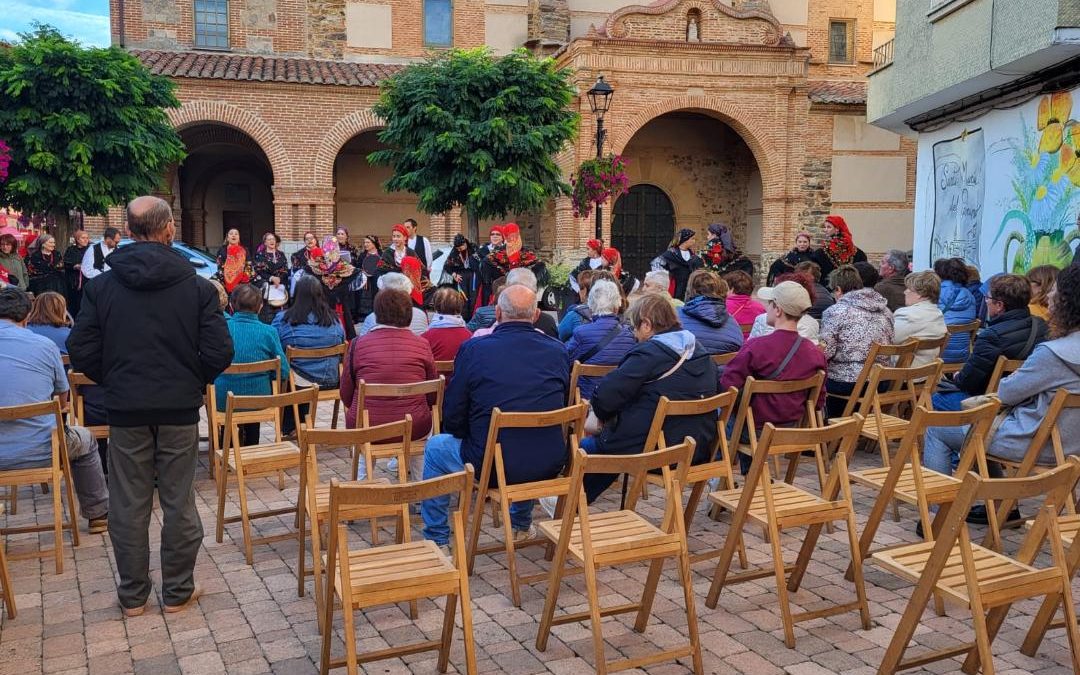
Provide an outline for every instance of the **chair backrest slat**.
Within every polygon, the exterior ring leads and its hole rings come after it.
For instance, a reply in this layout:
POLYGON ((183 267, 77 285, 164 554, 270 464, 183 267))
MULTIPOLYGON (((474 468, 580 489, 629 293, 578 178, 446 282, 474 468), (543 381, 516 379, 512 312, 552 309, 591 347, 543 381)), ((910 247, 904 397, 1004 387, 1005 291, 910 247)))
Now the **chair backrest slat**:
POLYGON ((317 385, 291 392, 266 395, 237 395, 229 392, 227 396, 227 410, 237 411, 248 410, 262 410, 272 408, 281 408, 303 404, 313 404, 317 402, 319 389, 317 385))
POLYGON ((633 455, 591 455, 583 453, 579 455, 580 469, 583 474, 605 474, 624 473, 632 475, 659 469, 684 461, 688 464, 696 443, 691 437, 686 437, 681 444, 633 455))
POLYGON ((725 366, 731 362, 738 354, 740 352, 736 351, 734 352, 730 352, 710 355, 712 360, 717 366, 725 366))
POLYGON ((292 346, 286 346, 286 354, 287 360, 291 362, 295 359, 318 359, 336 357, 343 359, 346 352, 346 344, 342 343, 334 346, 315 348, 303 348, 292 346))
POLYGON ((363 445, 369 443, 376 443, 389 441, 400 438, 408 439, 411 435, 410 430, 412 422, 410 414, 405 419, 375 426, 353 429, 315 429, 305 430, 303 437, 304 444, 312 446, 326 445, 339 447, 363 445))
POLYGON ((366 481, 350 482, 341 482, 337 479, 331 479, 330 497, 332 512, 335 506, 380 506, 415 503, 441 496, 458 494, 460 500, 459 507, 463 512, 467 512, 472 483, 473 471, 471 464, 467 464, 463 471, 421 481, 405 483, 374 483, 366 481))
POLYGON ((1023 366, 1025 359, 1008 359, 1003 355, 998 357, 987 385, 986 394, 992 394, 996 393, 1003 377, 1014 372, 1023 366))
POLYGON ((583 404, 577 404, 554 410, 533 412, 505 412, 498 408, 492 410, 491 434, 500 429, 515 428, 542 428, 568 424, 582 425, 588 408, 583 404))
POLYGON ((242 363, 233 363, 228 366, 222 374, 227 375, 265 373, 274 373, 274 377, 275 381, 280 381, 281 364, 278 358, 242 363))
POLYGON ((0 407, 0 421, 11 421, 41 416, 51 414, 60 414, 60 407, 58 398, 51 399, 53 400, 10 406, 0 407))
POLYGON ((421 395, 436 394, 445 388, 445 377, 440 375, 437 379, 402 384, 372 383, 362 380, 358 382, 359 401, 361 406, 366 397, 392 398, 408 397, 421 395))

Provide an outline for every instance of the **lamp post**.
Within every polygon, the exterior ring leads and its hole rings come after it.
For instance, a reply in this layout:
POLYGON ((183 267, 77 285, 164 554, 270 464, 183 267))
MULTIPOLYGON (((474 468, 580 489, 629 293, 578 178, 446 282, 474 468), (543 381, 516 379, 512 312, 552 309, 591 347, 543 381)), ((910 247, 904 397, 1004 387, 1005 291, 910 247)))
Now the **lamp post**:
MULTIPOLYGON (((612 86, 604 81, 604 75, 599 75, 595 84, 587 93, 592 111, 597 120, 596 127, 596 158, 601 159, 604 139, 606 134, 603 124, 604 115, 609 109, 611 100, 614 90, 612 86)), ((595 236, 596 240, 602 240, 602 205, 596 204, 595 236)))

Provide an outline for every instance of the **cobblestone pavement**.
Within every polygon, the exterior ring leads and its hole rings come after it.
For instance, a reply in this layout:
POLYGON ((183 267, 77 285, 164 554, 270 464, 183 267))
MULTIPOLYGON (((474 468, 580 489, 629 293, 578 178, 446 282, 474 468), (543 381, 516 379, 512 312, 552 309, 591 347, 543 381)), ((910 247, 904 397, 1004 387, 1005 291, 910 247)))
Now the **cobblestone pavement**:
MULTIPOLYGON (((253 567, 244 561, 240 524, 228 525, 222 545, 213 540, 216 493, 205 469, 205 456, 197 481, 198 503, 206 532, 195 576, 204 593, 196 606, 179 614, 164 616, 157 596, 144 616, 123 620, 116 601, 113 564, 108 537, 85 535, 78 549, 68 548, 64 574, 55 576, 52 560, 11 562, 18 612, 17 620, 0 619, 0 675, 27 675, 31 673, 152 674, 185 673, 315 673, 320 647, 310 580, 305 598, 296 597, 296 541, 256 546, 253 567)), ((726 588, 715 611, 703 604, 715 564, 695 565, 694 582, 705 669, 709 673, 874 673, 909 597, 911 585, 867 563, 866 580, 873 626, 862 631, 857 611, 796 625, 797 649, 786 649, 772 576, 726 588)), ((480 672, 573 674, 593 672, 593 650, 587 623, 556 626, 545 653, 537 652, 534 643, 547 584, 523 587, 521 610, 511 605, 504 555, 479 556, 471 585, 480 672)), ((608 659, 672 645, 685 639, 685 615, 674 565, 667 563, 646 633, 634 633, 632 613, 603 620, 608 659)), ((1070 673, 1069 648, 1062 630, 1051 631, 1034 659, 1021 655, 1018 648, 1037 606, 1030 601, 1015 606, 993 647, 999 673, 1070 673)), ((410 621, 406 609, 393 605, 356 614, 360 652, 439 636, 442 601, 421 601, 419 621, 410 621)), ((846 533, 841 529, 823 535, 801 590, 792 596, 795 612, 853 598, 853 587, 842 579, 848 560, 846 533)), ((973 633, 966 610, 951 607, 946 618, 927 611, 916 636, 917 648, 939 648, 955 638, 970 639, 973 633)), ((600 573, 600 595, 605 606, 638 599, 647 573, 644 563, 600 573)), ((282 493, 273 479, 254 480, 252 509, 286 506, 296 500, 297 476, 292 472, 282 493)), ((18 516, 6 516, 10 525, 51 519, 51 500, 35 487, 22 489, 18 516)), ((362 666, 369 673, 436 673, 435 652, 362 666)), ((726 522, 712 522, 701 512, 692 527, 692 551, 721 545, 728 530, 726 522)), ((877 543, 913 541, 913 510, 902 509, 902 522, 884 521, 877 543)), ((584 581, 580 575, 564 582, 559 611, 585 610, 584 581)), ((346 452, 325 451, 319 456, 323 480, 349 473, 346 452)), ((769 548, 755 527, 746 536, 751 565, 769 562, 769 548)), ((541 549, 532 547, 520 554, 521 573, 547 570, 541 549)), ((292 531, 292 517, 256 521, 256 533, 268 534, 292 531)), ((860 528, 873 502, 869 491, 855 488, 860 528)), ((688 663, 666 662, 646 670, 656 675, 689 672, 688 663)), ((465 649, 458 629, 451 654, 451 671, 463 668, 465 649)), ((793 560, 804 530, 793 530, 782 538, 789 560, 793 560)), ((915 672, 959 672, 960 660, 954 658, 915 672)), ((9 537, 8 552, 34 546, 33 534, 9 537)), ((877 452, 857 454, 855 467, 877 465, 877 452)), ((809 486, 817 483, 809 463, 803 463, 799 480, 809 486)), ((654 497, 642 505, 644 515, 658 517, 660 500, 654 497)), ((340 613, 335 624, 334 654, 342 652, 340 613)), ((1006 551, 1015 551, 1021 534, 1014 530, 1007 535, 1006 551)), ((596 508, 617 509, 617 494, 606 496, 596 508)), ((238 513, 236 488, 231 487, 228 513, 238 513)), ((370 536, 367 522, 355 524, 354 536, 370 536)), ((320 426, 329 427, 329 409, 320 405, 320 426)), ((151 531, 154 548, 161 512, 155 511, 151 531)), ((151 560, 157 582, 157 552, 151 560)), ((46 533, 40 541, 49 546, 52 536, 46 533)))

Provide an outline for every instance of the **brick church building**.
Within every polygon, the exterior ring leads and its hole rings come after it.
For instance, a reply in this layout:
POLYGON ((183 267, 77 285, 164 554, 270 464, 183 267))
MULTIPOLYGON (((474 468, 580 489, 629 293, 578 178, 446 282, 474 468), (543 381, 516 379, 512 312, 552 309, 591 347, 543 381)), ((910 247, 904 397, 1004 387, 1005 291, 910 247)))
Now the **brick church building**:
MULTIPOLYGON (((371 111, 380 81, 434 49, 488 45, 498 54, 522 46, 550 56, 570 71, 580 94, 574 104, 582 119, 580 137, 558 158, 568 175, 581 160, 595 155, 595 122, 585 93, 602 73, 615 90, 606 120, 606 148, 628 158, 631 190, 604 210, 604 237, 622 250, 626 267, 639 274, 679 226, 704 230, 711 221, 731 224, 744 251, 767 262, 790 247, 797 230, 817 227, 829 211, 845 215, 860 246, 869 252, 911 247, 915 147, 913 141, 865 124, 865 75, 892 38, 895 0, 658 0, 646 5, 627 5, 625 0, 111 0, 112 38, 154 71, 175 81, 182 106, 168 113, 188 150, 187 160, 169 172, 164 185, 185 242, 216 249, 228 227, 238 227, 246 243, 273 229, 290 245, 311 229, 322 235, 343 224, 357 237, 370 233, 387 236, 392 224, 412 215, 437 244, 465 228, 461 212, 429 216, 417 213, 414 196, 380 189, 390 171, 366 163, 382 123, 371 111)), ((574 219, 569 199, 559 198, 542 213, 516 215, 527 241, 555 259, 578 256, 595 227, 591 219, 574 219)), ((93 225, 121 218, 117 210, 93 225)))

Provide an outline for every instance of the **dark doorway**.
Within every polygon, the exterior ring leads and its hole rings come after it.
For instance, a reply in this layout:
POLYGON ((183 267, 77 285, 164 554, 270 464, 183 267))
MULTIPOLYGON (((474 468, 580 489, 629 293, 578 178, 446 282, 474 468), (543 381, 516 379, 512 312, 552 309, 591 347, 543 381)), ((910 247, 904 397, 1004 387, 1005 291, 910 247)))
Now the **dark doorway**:
POLYGON ((260 242, 256 242, 253 224, 254 220, 251 211, 222 211, 222 222, 223 234, 227 234, 229 230, 234 228, 238 230, 241 244, 247 248, 252 254, 260 242))
POLYGON ((675 223, 673 204, 662 190, 652 185, 640 184, 632 187, 616 201, 613 212, 612 233, 612 245, 620 251, 624 268, 640 280, 649 269, 651 260, 667 248, 673 236, 675 223))

